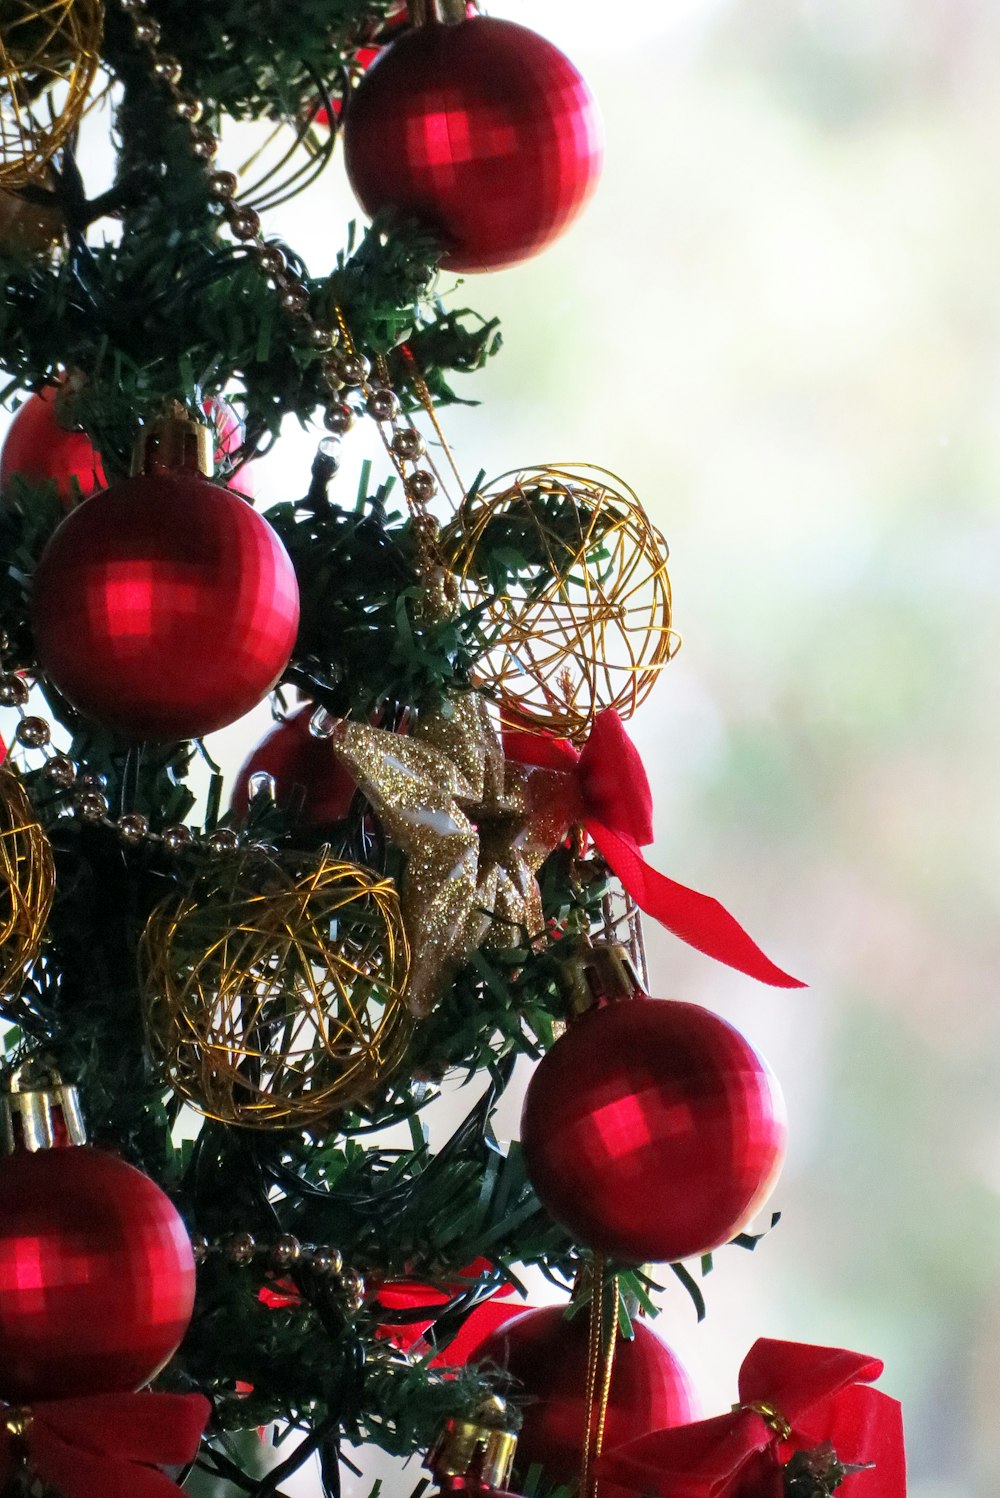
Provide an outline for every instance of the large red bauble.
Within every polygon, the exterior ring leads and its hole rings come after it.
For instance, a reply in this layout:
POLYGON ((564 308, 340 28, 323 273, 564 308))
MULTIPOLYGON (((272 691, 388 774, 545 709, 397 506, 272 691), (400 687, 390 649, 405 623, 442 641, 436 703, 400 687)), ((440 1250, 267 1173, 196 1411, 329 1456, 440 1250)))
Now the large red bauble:
POLYGON ((46 676, 85 717, 135 739, 169 740, 198 737, 236 720, 265 696, 287 665, 296 636, 299 613, 298 587, 292 564, 276 532, 243 499, 191 472, 144 474, 109 488, 98 501, 75 508, 55 531, 38 564, 32 591, 32 624, 39 663, 46 676))
POLYGON ((298 824, 306 828, 317 828, 346 818, 358 786, 335 752, 330 739, 317 737, 310 732, 310 723, 316 708, 308 703, 271 729, 253 750, 236 777, 232 798, 232 810, 241 818, 246 815, 250 799, 249 782, 253 775, 264 772, 273 778, 276 803, 286 808, 300 800, 298 824))
POLYGON ((474 15, 456 24, 429 23, 405 34, 382 51, 348 102, 344 127, 345 164, 353 190, 369 216, 385 208, 414 219, 439 236, 446 251, 442 265, 457 271, 491 270, 526 259, 554 239, 580 211, 595 183, 602 156, 601 128, 594 100, 577 69, 555 46, 531 30, 507 20, 474 15))
POLYGON ((177 1210, 150 1178, 116 1157, 91 1148, 70 1146, 30 1152, 21 1149, 0 1162, 0 1400, 15 1402, 113 1392, 131 1392, 149 1381, 177 1349, 188 1325, 194 1301, 195 1269, 190 1241, 177 1210))
MULTIPOLYGON (((563 1307, 547 1307, 518 1314, 478 1344, 468 1355, 468 1363, 494 1363, 511 1375, 510 1396, 522 1405, 523 1426, 517 1442, 516 1472, 523 1476, 536 1462, 543 1467, 542 1489, 577 1483, 587 1422, 586 1403, 589 1319, 584 1311, 567 1321, 563 1307)), ((654 1430, 686 1423, 700 1417, 696 1397, 688 1374, 662 1339, 640 1320, 635 1320, 633 1339, 616 1341, 603 1445, 606 1451, 654 1430)), ((601 1482, 601 1498, 626 1498, 625 1490, 601 1482)))
POLYGON ((673 1262, 712 1250, 738 1233, 767 1199, 783 1161, 787 1131, 783 1099, 776 1080, 765 1062, 732 1025, 697 1005, 639 997, 595 1009, 571 1026, 537 1065, 525 1095, 520 1135, 528 1175, 544 1207, 582 1244, 626 1262, 673 1262))
MULTIPOLYGON (((26 399, 14 415, 0 451, 0 492, 15 473, 34 484, 55 483, 60 498, 68 505, 78 496, 86 499, 107 485, 102 459, 85 432, 64 427, 58 421, 56 404, 57 386, 48 386, 26 399)), ((243 442, 243 426, 237 413, 228 402, 218 397, 209 397, 204 403, 205 412, 214 425, 217 439, 215 459, 217 465, 238 454, 243 442)), ((253 495, 252 464, 245 464, 227 480, 227 486, 249 498, 253 495)))

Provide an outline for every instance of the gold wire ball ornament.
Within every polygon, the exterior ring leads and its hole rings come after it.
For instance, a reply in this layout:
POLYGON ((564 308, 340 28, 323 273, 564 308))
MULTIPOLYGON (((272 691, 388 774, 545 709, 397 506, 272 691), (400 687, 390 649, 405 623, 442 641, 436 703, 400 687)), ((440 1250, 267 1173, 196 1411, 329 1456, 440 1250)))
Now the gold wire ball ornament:
POLYGON ((48 838, 39 823, 21 781, 7 769, 0 769, 0 1010, 16 998, 23 973, 38 955, 53 899, 55 883, 54 858, 48 838))
POLYGON ((528 725, 576 739, 584 738, 599 711, 613 708, 625 720, 633 714, 681 643, 673 628, 667 542, 646 515, 634 492, 613 474, 593 465, 544 465, 507 473, 469 496, 448 533, 448 550, 466 607, 479 608, 488 649, 476 668, 480 684, 499 700, 502 719, 514 726, 528 725))
POLYGON ((319 855, 240 857, 213 879, 167 897, 151 913, 141 939, 139 953, 150 1047, 175 1091, 204 1115, 224 1123, 274 1130, 316 1126, 336 1110, 362 1102, 387 1081, 403 1057, 412 1026, 404 1001, 409 956, 394 883, 358 866, 319 855))
POLYGON ((103 29, 103 7, 100 0, 0 0, 0 188, 15 189, 37 180, 79 122, 100 62, 99 52, 103 29))

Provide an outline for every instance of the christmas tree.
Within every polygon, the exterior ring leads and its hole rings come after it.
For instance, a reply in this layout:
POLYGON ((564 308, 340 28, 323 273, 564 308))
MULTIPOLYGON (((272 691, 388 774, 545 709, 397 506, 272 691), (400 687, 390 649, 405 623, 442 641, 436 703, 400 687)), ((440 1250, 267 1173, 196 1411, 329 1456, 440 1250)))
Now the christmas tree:
POLYGON ((338 1495, 348 1446, 426 1458, 435 1491, 759 1496, 904 1493, 898 1408, 869 1385, 881 1365, 858 1353, 762 1340, 747 1354, 732 1414, 703 1422, 689 1378, 651 1325, 659 1275, 675 1274, 701 1307, 698 1271, 724 1243, 742 1244, 780 1169, 786 1134, 779 1084, 735 1028, 699 1006, 649 998, 638 911, 755 981, 797 987, 722 906, 650 867, 650 788, 625 726, 676 650, 665 542, 627 486, 597 466, 550 465, 463 484, 446 441, 446 411, 500 344, 496 322, 441 300, 442 272, 482 273, 532 256, 569 225, 595 184, 600 134, 587 84, 563 54, 529 29, 453 7, 224 1, 207 11, 176 0, 1 0, 0 359, 20 404, 0 457, 0 695, 13 740, 0 785, 2 1011, 7 1052, 0 1112, 0 1478, 12 1489, 163 1494, 207 1478, 264 1498, 315 1458, 324 1492, 338 1495), (314 274, 281 234, 281 203, 314 182, 340 145, 368 227, 314 274), (301 498, 255 510, 252 466, 292 416, 321 433, 301 498), (204 740, 271 695, 276 725, 227 785, 204 740), (83 113, 97 101, 110 114, 115 180, 95 193, 78 146, 83 113), (238 176, 224 164, 226 135, 241 121, 275 126, 276 156, 238 176), (516 1144, 498 1141, 491 1122, 519 1055, 537 1058, 516 1144), (425 1122, 443 1079, 478 1081, 462 1124, 433 1149, 425 1122), (355 495, 336 485, 342 441, 367 421, 383 448, 355 495), (525 1311, 518 1295, 527 1270, 546 1276, 563 1303, 525 1311))

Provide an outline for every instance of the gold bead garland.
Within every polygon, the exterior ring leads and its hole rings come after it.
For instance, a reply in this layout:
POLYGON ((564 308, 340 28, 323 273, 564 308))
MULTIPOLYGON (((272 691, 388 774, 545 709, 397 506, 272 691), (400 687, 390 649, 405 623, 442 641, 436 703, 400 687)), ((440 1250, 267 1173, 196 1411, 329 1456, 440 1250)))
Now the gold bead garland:
MULTIPOLYGON (((218 204, 232 236, 247 247, 261 271, 278 290, 281 309, 299 326, 299 341, 324 352, 322 375, 328 392, 323 419, 329 435, 323 442, 324 452, 336 470, 340 440, 351 427, 359 411, 345 400, 345 393, 359 391, 365 404, 362 408, 376 423, 387 454, 400 478, 410 510, 422 531, 422 554, 431 555, 436 528, 424 511, 437 489, 435 474, 416 465, 425 449, 419 430, 401 420, 400 402, 391 389, 385 361, 379 361, 379 383, 371 381, 371 363, 355 346, 341 309, 332 303, 328 319, 317 321, 310 310, 307 284, 288 264, 282 248, 265 240, 259 212, 238 198, 238 176, 214 166, 219 147, 217 136, 204 124, 202 103, 184 89, 182 66, 178 59, 160 48, 161 28, 150 12, 148 0, 116 0, 130 20, 135 44, 147 53, 152 73, 168 92, 175 115, 189 126, 193 151, 205 163, 208 191, 218 204)), ((415 371, 415 383, 436 427, 437 422, 419 371, 415 371)))
POLYGON ((51 846, 34 813, 27 795, 18 777, 6 769, 0 769, 0 1007, 5 1007, 16 995, 20 980, 27 966, 37 957, 54 895, 55 873, 51 846))
POLYGON ((489 648, 477 668, 480 684, 499 700, 503 721, 577 738, 584 738, 599 711, 613 709, 626 719, 635 712, 680 644, 673 623, 666 540, 649 520, 632 490, 613 475, 594 465, 544 465, 506 474, 470 496, 443 541, 466 607, 482 609, 489 648), (532 565, 525 577, 512 579, 498 597, 479 565, 482 546, 508 534, 512 549, 526 548, 532 565))
POLYGON ((200 1265, 213 1258, 220 1259, 240 1269, 256 1265, 279 1271, 307 1270, 322 1280, 331 1282, 349 1311, 357 1312, 364 1303, 366 1288, 364 1277, 357 1271, 345 1266, 340 1250, 331 1245, 302 1243, 294 1235, 286 1234, 269 1243, 259 1242, 250 1232, 236 1232, 215 1240, 198 1234, 191 1238, 196 1263, 200 1265))
POLYGON ((112 816, 102 777, 89 776, 69 755, 53 750, 51 724, 43 716, 26 713, 31 690, 23 676, 3 669, 2 652, 6 647, 6 639, 0 634, 0 707, 15 710, 18 718, 13 737, 13 746, 23 751, 40 752, 45 758, 40 772, 53 791, 65 794, 68 809, 84 823, 114 831, 126 847, 154 846, 174 855, 198 851, 218 858, 245 850, 265 851, 268 845, 243 839, 232 828, 220 827, 201 833, 183 823, 169 824, 155 831, 144 814, 126 810, 116 817, 112 816))
POLYGON ((395 889, 389 880, 323 854, 245 857, 223 864, 216 878, 167 897, 151 913, 139 944, 149 1046, 174 1090, 201 1113, 222 1122, 265 1129, 298 1129, 322 1125, 333 1111, 362 1102, 385 1083, 402 1059, 411 1028, 403 997, 409 960, 395 889))
POLYGON ((100 63, 99 51, 103 28, 103 7, 99 0, 4 0, 0 42, 0 189, 17 189, 37 180, 76 127, 100 63))

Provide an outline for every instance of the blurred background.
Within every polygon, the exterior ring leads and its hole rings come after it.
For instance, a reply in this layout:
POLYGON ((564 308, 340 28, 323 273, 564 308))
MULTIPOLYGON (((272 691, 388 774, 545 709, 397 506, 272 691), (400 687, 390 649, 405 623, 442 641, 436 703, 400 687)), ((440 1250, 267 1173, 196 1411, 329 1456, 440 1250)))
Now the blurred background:
MULTIPOLYGON (((489 7, 550 35, 586 72, 606 115, 608 162, 596 200, 570 234, 536 262, 441 290, 447 298, 502 318, 505 351, 466 388, 482 405, 446 414, 445 426, 466 479, 543 461, 594 461, 624 476, 669 538, 681 652, 631 726, 654 785, 658 868, 723 900, 779 963, 810 982, 804 993, 775 993, 714 965, 654 928, 648 931, 653 992, 703 1003, 729 1016, 768 1056, 789 1098, 791 1154, 773 1203, 784 1218, 753 1254, 723 1249, 707 1285, 708 1319, 699 1327, 680 1287, 666 1289, 659 1326, 692 1370, 710 1414, 730 1406, 741 1357, 759 1334, 846 1346, 885 1358, 884 1388, 905 1401, 913 1498, 980 1498, 1000 1461, 1000 1011, 996 999, 1000 946, 1000 695, 995 684, 1000 636, 1000 89, 1000 8, 989 0, 642 0, 619 9, 582 0, 507 0, 489 7)), ((355 209, 338 161, 317 187, 264 224, 301 248, 315 274, 330 268, 355 209)), ((261 467, 259 491, 271 502, 303 493, 316 435, 293 430, 261 467)), ((266 708, 211 742, 233 769, 269 721, 266 708)), ((355 434, 340 482, 352 498, 365 445, 355 434)), ((518 1104, 505 1102, 499 1132, 516 1132, 518 1104)))

